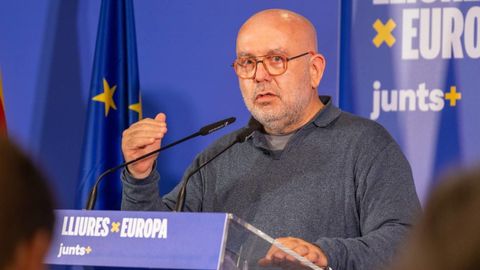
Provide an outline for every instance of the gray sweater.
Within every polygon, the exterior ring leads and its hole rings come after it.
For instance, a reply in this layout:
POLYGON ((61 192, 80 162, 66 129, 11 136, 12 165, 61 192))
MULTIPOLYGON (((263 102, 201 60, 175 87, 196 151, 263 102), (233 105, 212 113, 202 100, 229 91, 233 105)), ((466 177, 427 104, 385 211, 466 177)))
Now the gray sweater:
MULTIPOLYGON (((388 263, 407 232, 420 208, 408 162, 398 146, 385 129, 375 122, 343 112, 333 105, 328 97, 321 97, 326 106, 313 121, 303 127, 293 135, 283 151, 270 152, 264 134, 257 132, 246 142, 237 144, 192 176, 187 187, 186 211, 229 212, 243 219, 275 238, 288 236, 301 238, 320 246, 327 256, 330 265, 334 270, 350 269, 376 269, 388 263)), ((155 171, 144 180, 133 180, 126 171, 122 174, 123 188, 122 210, 148 210, 169 211, 174 207, 178 186, 163 198, 159 196, 158 184, 159 174, 155 171)), ((232 142, 239 130, 221 138, 197 156, 185 175, 232 142)))

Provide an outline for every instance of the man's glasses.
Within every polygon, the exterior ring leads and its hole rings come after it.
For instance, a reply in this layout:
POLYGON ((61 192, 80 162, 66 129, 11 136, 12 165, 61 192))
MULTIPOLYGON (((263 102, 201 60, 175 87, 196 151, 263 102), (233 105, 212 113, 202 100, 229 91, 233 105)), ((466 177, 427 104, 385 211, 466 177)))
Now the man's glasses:
POLYGON ((258 63, 262 63, 265 69, 269 75, 273 76, 277 76, 285 73, 288 67, 288 62, 295 59, 310 54, 314 53, 310 51, 292 57, 288 57, 284 55, 277 55, 275 54, 256 57, 241 57, 235 60, 232 65, 238 77, 245 79, 250 79, 254 78, 257 70, 258 63), (263 60, 259 60, 260 57, 263 60))

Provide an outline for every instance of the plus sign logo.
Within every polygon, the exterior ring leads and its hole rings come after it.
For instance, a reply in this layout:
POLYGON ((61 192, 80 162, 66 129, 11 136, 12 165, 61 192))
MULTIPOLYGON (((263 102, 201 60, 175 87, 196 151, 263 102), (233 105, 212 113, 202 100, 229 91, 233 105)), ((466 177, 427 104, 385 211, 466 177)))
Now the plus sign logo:
POLYGON ((461 100, 462 96, 462 94, 458 92, 456 86, 451 86, 450 88, 450 92, 447 92, 445 95, 445 99, 448 100, 449 100, 450 104, 448 104, 452 107, 455 107, 457 104, 457 100, 461 100))
POLYGON ((462 98, 462 95, 455 85, 450 86, 448 92, 438 88, 428 87, 426 82, 420 83, 414 87, 403 89, 385 89, 381 87, 381 82, 377 80, 373 82, 373 94, 372 111, 369 118, 376 121, 382 113, 395 112, 417 111, 418 112, 440 112, 445 106, 456 107, 458 103, 462 98))

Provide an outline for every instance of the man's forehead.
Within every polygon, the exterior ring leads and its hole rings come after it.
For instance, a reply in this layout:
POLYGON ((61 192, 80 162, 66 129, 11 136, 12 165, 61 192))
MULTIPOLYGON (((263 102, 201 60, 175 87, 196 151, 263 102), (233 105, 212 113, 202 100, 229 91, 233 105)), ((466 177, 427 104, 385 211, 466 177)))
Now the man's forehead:
POLYGON ((285 54, 289 52, 295 44, 292 33, 287 30, 276 28, 261 27, 257 28, 250 28, 240 32, 237 40, 236 49, 237 55, 263 55, 277 53, 285 54))
POLYGON ((270 49, 251 51, 245 50, 241 51, 237 51, 237 56, 240 57, 255 57, 269 55, 287 55, 289 51, 283 48, 277 48, 275 49, 270 49))

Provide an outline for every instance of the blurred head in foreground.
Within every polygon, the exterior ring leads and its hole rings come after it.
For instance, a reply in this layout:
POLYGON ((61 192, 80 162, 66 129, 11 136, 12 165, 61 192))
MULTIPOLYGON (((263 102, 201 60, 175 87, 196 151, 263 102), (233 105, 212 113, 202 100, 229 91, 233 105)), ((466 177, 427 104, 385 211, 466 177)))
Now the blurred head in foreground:
POLYGON ((448 177, 433 193, 426 206, 424 215, 415 229, 402 257, 400 257, 394 269, 398 270, 402 269, 415 270, 446 269, 467 270, 480 269, 480 168, 462 174, 448 177))
POLYGON ((43 269, 43 259, 49 247, 54 223, 53 201, 45 180, 29 159, 16 147, 4 138, 0 136, 0 260, 0 269, 43 269))

